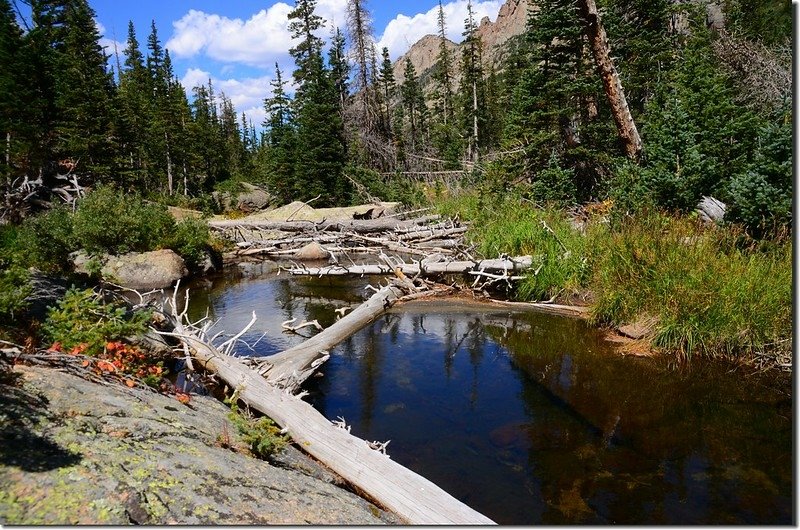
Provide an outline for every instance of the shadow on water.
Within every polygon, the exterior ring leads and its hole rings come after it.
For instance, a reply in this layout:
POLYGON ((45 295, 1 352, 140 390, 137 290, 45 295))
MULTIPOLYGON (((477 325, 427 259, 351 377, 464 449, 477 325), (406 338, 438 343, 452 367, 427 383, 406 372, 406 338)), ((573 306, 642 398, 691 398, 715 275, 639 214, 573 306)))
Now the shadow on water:
MULTIPOLYGON (((675 371, 659 360, 620 357, 583 321, 535 313, 521 313, 430 303, 388 313, 337 347, 317 378, 308 381, 309 400, 329 419, 344 418, 356 436, 370 440, 391 440, 387 450, 394 460, 418 472, 475 509, 503 524, 625 523, 630 524, 789 524, 792 520, 792 404, 789 395, 755 375, 744 375, 717 364, 697 363, 691 371, 675 371)), ((218 284, 206 293, 208 303, 225 330, 237 331, 255 309, 261 319, 251 338, 268 333, 256 349, 266 356, 303 340, 300 336, 281 334, 280 322, 296 316, 301 320, 317 319, 327 327, 336 308, 362 301, 365 280, 305 280, 262 278, 218 284)))

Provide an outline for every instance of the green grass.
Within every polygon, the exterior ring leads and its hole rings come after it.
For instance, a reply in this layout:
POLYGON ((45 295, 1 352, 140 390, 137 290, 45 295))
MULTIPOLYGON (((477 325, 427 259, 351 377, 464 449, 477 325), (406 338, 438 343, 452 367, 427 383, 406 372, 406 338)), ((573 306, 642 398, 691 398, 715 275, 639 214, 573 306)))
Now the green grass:
POLYGON ((525 300, 541 300, 548 299, 564 291, 575 292, 585 287, 589 271, 586 256, 586 238, 574 229, 564 213, 556 209, 538 209, 519 198, 511 196, 500 199, 492 198, 487 200, 477 195, 471 194, 443 200, 438 207, 441 214, 471 221, 468 237, 484 258, 495 258, 501 254, 534 256, 532 270, 519 285, 517 296, 525 300))
POLYGON ((774 354, 791 351, 792 277, 791 245, 789 241, 778 242, 766 249, 742 245, 745 239, 729 228, 701 227, 692 219, 668 217, 660 214, 645 214, 625 223, 622 227, 592 242, 593 275, 590 286, 597 296, 593 315, 599 323, 619 324, 631 321, 644 314, 658 317, 653 344, 686 359, 696 354, 734 358, 750 357, 759 353, 774 354))
POLYGON ((593 321, 599 325, 621 325, 648 316, 657 318, 652 339, 653 345, 686 361, 697 355, 735 359, 752 359, 756 356, 785 357, 791 353, 792 319, 792 245, 788 238, 756 243, 734 228, 701 226, 694 218, 673 217, 658 213, 644 213, 625 218, 612 227, 604 223, 591 223, 583 235, 573 228, 564 213, 554 209, 537 209, 525 201, 512 197, 489 197, 470 193, 440 200, 437 205, 440 213, 472 221, 468 236, 483 257, 495 257, 501 253, 534 255, 534 266, 518 287, 517 297, 524 300, 539 300, 587 289, 593 293, 593 321))

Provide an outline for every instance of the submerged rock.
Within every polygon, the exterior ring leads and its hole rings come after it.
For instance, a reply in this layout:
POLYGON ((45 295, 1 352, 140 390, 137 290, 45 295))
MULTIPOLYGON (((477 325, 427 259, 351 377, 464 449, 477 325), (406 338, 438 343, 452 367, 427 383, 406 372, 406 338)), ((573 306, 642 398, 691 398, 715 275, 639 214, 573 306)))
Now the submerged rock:
POLYGON ((188 407, 170 397, 143 390, 94 384, 74 376, 44 368, 16 367, 21 380, 12 385, 0 384, 0 524, 104 524, 184 524, 201 525, 224 524, 338 524, 375 524, 399 521, 362 499, 330 483, 332 479, 319 466, 297 451, 281 458, 283 469, 226 447, 242 447, 235 429, 226 418, 229 410, 213 398, 194 395, 188 407))

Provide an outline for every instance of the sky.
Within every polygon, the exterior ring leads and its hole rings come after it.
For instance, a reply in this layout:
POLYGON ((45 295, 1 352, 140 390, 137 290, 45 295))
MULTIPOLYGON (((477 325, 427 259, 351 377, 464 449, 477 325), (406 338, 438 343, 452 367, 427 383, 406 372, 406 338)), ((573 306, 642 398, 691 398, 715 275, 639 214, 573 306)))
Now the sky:
MULTIPOLYGON (((191 87, 212 81, 216 92, 222 91, 234 104, 239 113, 244 112, 256 126, 264 120, 263 101, 269 94, 277 62, 288 80, 294 67, 288 51, 293 45, 288 30, 288 13, 293 9, 294 1, 254 0, 136 0, 90 0, 107 53, 113 56, 115 42, 120 54, 124 48, 129 20, 133 21, 138 40, 143 48, 151 29, 151 20, 155 22, 162 45, 169 50, 176 74, 191 97, 191 87)), ((413 44, 424 35, 437 33, 438 0, 404 0, 400 2, 372 0, 365 3, 372 15, 374 33, 379 49, 387 46, 394 61, 413 44)), ((443 0, 448 38, 460 43, 467 12, 467 0, 443 0)), ((318 0, 316 12, 327 21, 328 27, 319 35, 328 41, 333 24, 344 28, 347 0, 318 0)), ((504 0, 472 0, 477 22, 487 15, 493 22, 504 0)))

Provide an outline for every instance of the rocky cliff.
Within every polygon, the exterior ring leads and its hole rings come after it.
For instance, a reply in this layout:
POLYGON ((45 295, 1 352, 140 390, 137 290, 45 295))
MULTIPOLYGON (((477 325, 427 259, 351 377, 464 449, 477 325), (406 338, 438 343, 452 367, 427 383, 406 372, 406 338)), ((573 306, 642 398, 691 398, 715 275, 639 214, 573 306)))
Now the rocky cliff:
MULTIPOLYGON (((504 57, 505 45, 509 39, 524 32, 530 6, 529 0, 506 0, 499 10, 496 20, 492 22, 487 16, 480 21, 477 32, 480 37, 484 47, 484 57, 487 64, 497 64, 504 57)), ((410 49, 395 62, 394 69, 395 79, 401 84, 404 80, 404 71, 407 59, 412 61, 418 76, 425 78, 425 75, 437 62, 441 38, 434 35, 427 35, 412 45, 410 49)), ((446 39, 447 46, 455 60, 460 60, 460 45, 446 39)))

